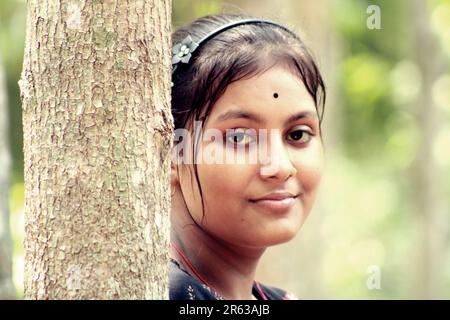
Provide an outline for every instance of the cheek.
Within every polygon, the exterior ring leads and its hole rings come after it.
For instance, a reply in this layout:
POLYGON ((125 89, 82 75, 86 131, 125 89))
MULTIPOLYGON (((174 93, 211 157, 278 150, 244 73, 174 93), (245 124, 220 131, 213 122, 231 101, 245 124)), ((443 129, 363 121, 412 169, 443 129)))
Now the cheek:
MULTIPOLYGON (((180 171, 180 186, 182 194, 186 207, 190 214, 196 221, 200 221, 202 217, 202 203, 200 195, 200 191, 198 185, 195 175, 194 167, 189 167, 185 166, 180 171)), ((202 190, 204 191, 205 187, 203 186, 202 190)))
POLYGON ((199 175, 202 186, 204 192, 205 200, 216 205, 224 206, 228 206, 234 202, 229 200, 240 198, 237 196, 242 196, 242 190, 248 183, 249 169, 244 165, 237 165, 226 164, 222 165, 199 165, 199 175))
POLYGON ((322 176, 324 168, 324 160, 322 148, 316 148, 318 149, 306 155, 300 160, 297 166, 299 168, 297 176, 299 180, 305 194, 305 209, 310 210, 312 206, 315 199, 316 195, 322 176))

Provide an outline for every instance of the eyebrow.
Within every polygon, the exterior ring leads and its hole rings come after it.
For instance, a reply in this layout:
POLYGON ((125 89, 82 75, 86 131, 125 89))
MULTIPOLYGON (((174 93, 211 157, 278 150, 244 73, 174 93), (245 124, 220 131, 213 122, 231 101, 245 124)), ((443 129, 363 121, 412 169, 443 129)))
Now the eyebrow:
MULTIPOLYGON (((220 115, 216 118, 216 122, 226 121, 232 119, 247 119, 259 123, 263 123, 264 121, 259 115, 245 111, 239 110, 230 110, 220 115)), ((284 123, 285 126, 297 120, 305 118, 309 118, 318 120, 317 113, 312 111, 302 111, 289 116, 288 118, 284 123)))

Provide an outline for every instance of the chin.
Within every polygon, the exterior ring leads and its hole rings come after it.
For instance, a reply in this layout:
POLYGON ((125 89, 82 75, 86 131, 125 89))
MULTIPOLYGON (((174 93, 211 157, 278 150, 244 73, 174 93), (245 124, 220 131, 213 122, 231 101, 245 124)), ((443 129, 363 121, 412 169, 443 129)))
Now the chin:
POLYGON ((272 246, 282 244, 290 241, 296 236, 299 231, 300 228, 288 228, 290 229, 282 230, 273 233, 268 236, 266 236, 264 240, 265 240, 266 246, 272 246))

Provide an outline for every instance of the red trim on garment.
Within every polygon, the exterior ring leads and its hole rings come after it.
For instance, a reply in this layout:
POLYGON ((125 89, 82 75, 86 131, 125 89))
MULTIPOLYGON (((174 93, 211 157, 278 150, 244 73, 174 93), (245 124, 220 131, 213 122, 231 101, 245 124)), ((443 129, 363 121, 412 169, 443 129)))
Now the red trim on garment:
MULTIPOLYGON (((196 270, 193 266, 188 259, 178 247, 175 243, 171 242, 170 244, 177 252, 192 271, 198 278, 200 280, 206 285, 217 292, 212 285, 207 282, 196 270)), ((254 282, 258 291, 263 299, 264 300, 268 300, 268 299, 262 290, 259 284, 255 279, 254 282)))
POLYGON ((254 282, 258 291, 263 299, 264 300, 268 300, 268 299, 262 290, 258 282, 255 280, 254 282))
POLYGON ((203 277, 199 274, 187 258, 178 247, 178 246, 175 245, 175 243, 171 242, 171 245, 177 252, 182 258, 183 260, 189 267, 192 271, 198 278, 200 280, 206 285, 211 288, 215 290, 203 277))

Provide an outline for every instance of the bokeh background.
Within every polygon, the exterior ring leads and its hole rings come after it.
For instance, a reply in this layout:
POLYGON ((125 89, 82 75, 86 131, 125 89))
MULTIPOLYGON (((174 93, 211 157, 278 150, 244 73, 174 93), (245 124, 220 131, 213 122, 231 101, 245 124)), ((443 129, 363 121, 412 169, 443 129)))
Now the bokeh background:
MULTIPOLYGON (((292 242, 269 249, 258 271, 258 278, 261 282, 284 288, 305 299, 450 299, 450 0, 371 0, 251 0, 173 0, 173 27, 177 28, 200 16, 217 13, 246 13, 279 21, 297 31, 312 49, 322 71, 328 88, 328 97, 323 125, 327 165, 316 205, 298 236, 292 242), (366 11, 370 5, 378 5, 381 15, 381 29, 369 29, 367 19, 372 15, 366 11)), ((22 65, 26 18, 26 0, 0 0, 0 68, 5 80, 0 90, 7 95, 9 147, 12 159, 9 197, 13 255, 13 277, 19 299, 23 298, 23 208, 24 198, 21 109, 18 84, 22 65)))

